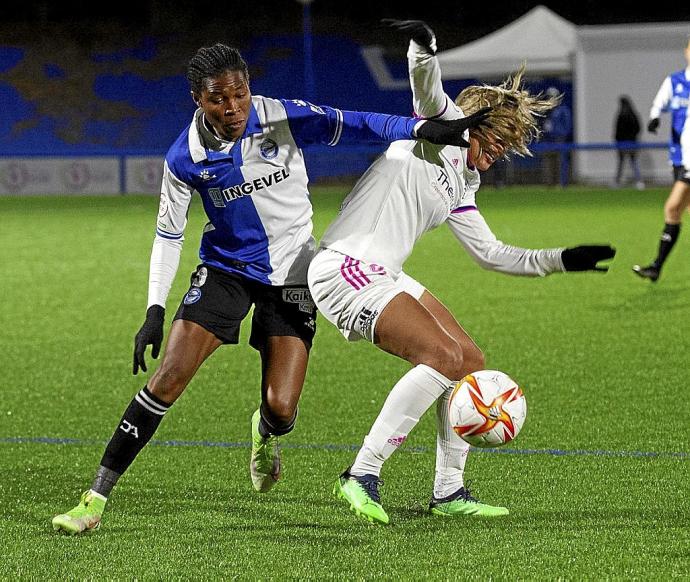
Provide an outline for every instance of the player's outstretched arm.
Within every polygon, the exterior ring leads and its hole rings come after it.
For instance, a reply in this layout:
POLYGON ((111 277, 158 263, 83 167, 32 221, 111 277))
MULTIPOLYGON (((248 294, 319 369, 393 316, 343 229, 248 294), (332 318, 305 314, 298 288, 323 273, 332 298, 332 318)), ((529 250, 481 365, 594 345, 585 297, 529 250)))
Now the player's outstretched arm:
POLYGON ((413 109, 418 116, 424 118, 438 118, 451 119, 461 117, 462 114, 452 100, 445 92, 443 88, 439 63, 435 56, 437 45, 433 30, 424 22, 420 20, 406 20, 384 19, 383 24, 391 27, 404 35, 405 39, 410 41, 407 54, 409 75, 413 98, 413 109))
POLYGON ((298 147, 306 147, 317 144, 334 146, 340 143, 389 142, 399 140, 422 139, 435 144, 469 147, 469 143, 463 137, 463 133, 468 129, 482 125, 490 126, 488 119, 490 108, 484 108, 470 116, 451 119, 422 120, 408 117, 378 113, 341 110, 326 106, 315 105, 301 100, 281 100, 285 108, 291 132, 298 147))
POLYGON ((152 346, 151 354, 154 359, 158 357, 162 342, 164 333, 163 328, 164 324, 165 308, 159 305, 152 305, 147 309, 145 322, 136 335, 134 340, 133 371, 134 376, 138 373, 139 368, 145 372, 147 372, 145 360, 145 350, 148 345, 152 346))
POLYGON ((568 248, 527 249, 506 244, 496 237, 479 211, 472 205, 459 208, 451 214, 447 222, 452 233, 473 259, 485 269, 520 276, 546 276, 553 273, 588 271, 606 272, 609 266, 599 266, 600 262, 613 258, 616 252, 610 245, 584 245, 568 248))
POLYGON ((425 120, 421 125, 416 128, 415 132, 418 139, 423 139, 432 143, 442 145, 451 145, 468 148, 470 147, 469 142, 463 138, 463 134, 466 130, 481 126, 486 126, 490 127, 489 118, 491 108, 487 107, 480 110, 469 116, 458 119, 446 120, 437 119, 433 120, 425 120))
POLYGON ((574 272, 589 271, 604 272, 608 271, 608 265, 598 266, 601 261, 612 259, 616 255, 616 251, 611 245, 583 245, 574 247, 567 248, 562 251, 561 258, 565 272, 574 272))

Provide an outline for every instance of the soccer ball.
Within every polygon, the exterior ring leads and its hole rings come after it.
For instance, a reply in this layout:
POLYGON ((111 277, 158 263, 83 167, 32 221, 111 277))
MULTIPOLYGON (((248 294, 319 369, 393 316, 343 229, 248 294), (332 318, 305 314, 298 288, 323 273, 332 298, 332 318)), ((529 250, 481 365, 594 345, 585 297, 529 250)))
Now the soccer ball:
POLYGON ((516 437, 523 425, 527 411, 526 399, 521 388, 505 373, 493 370, 483 370, 467 375, 457 383, 449 400, 449 421, 455 432, 469 444, 476 447, 496 447, 506 444, 516 437))

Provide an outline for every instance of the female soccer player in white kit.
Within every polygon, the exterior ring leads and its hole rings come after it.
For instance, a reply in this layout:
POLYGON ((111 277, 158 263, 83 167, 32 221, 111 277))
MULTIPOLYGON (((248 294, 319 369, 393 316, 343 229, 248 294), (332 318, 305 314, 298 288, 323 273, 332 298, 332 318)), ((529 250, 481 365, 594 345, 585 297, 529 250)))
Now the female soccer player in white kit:
POLYGON ((558 101, 531 95, 520 86, 521 72, 500 86, 472 86, 464 90, 454 102, 444 93, 431 30, 419 21, 394 21, 393 25, 413 36, 408 53, 415 112, 425 118, 458 119, 485 107, 492 107, 489 124, 469 131, 470 149, 438 146, 426 142, 396 141, 375 161, 344 200, 340 213, 321 239, 321 249, 311 263, 308 274, 309 288, 320 312, 351 341, 364 339, 414 365, 393 387, 352 466, 337 479, 334 491, 358 514, 373 522, 388 523, 389 519, 380 502, 378 487, 381 468, 386 459, 403 443, 424 412, 437 402, 437 447, 436 470, 431 509, 434 514, 495 516, 508 514, 508 509, 478 502, 464 486, 463 475, 469 445, 454 433, 447 419, 447 403, 454 381, 485 367, 484 355, 448 309, 419 283, 403 272, 403 265, 421 235, 445 222, 463 247, 483 267, 515 275, 543 276, 568 270, 605 270, 596 263, 616 253, 609 245, 532 250, 506 245, 495 237, 475 205, 475 194, 480 184, 480 173, 506 154, 529 155, 528 143, 539 134, 536 118, 552 108, 558 101))

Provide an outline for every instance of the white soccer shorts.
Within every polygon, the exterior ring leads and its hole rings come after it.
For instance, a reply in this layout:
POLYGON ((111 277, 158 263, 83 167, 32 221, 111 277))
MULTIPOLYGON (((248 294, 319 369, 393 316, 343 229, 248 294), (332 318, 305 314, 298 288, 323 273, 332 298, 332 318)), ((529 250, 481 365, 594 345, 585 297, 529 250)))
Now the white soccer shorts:
POLYGON ((418 282, 404 273, 394 274, 388 273, 385 267, 377 264, 365 262, 330 249, 326 248, 320 250, 311 262, 308 273, 308 283, 312 297, 322 315, 337 327, 349 342, 364 339, 374 343, 374 332, 378 318, 390 301, 399 294, 404 292, 419 300, 426 289, 418 282))

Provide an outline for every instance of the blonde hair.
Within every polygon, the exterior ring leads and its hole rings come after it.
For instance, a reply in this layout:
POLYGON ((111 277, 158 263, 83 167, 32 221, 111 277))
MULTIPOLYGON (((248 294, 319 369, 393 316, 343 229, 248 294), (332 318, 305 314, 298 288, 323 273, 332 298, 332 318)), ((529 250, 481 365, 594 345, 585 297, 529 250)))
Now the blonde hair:
POLYGON ((534 139, 538 139, 541 133, 537 119, 543 116, 561 102, 563 94, 549 97, 540 92, 534 96, 520 85, 525 71, 525 63, 499 86, 484 85, 467 87, 457 97, 455 102, 467 116, 485 107, 492 107, 489 118, 490 127, 481 127, 471 130, 471 136, 478 140, 481 149, 486 149, 491 146, 487 138, 490 134, 505 149, 505 158, 512 152, 522 157, 532 155, 528 146, 534 139))

